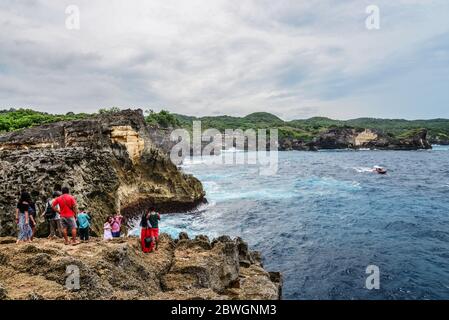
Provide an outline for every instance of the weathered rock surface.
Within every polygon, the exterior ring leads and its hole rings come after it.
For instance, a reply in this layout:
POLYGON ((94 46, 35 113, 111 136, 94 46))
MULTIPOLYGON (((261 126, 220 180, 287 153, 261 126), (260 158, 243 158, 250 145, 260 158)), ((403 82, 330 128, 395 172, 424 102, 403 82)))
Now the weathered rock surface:
POLYGON ((439 136, 435 136, 437 137, 431 137, 429 140, 429 141, 431 144, 440 145, 449 145, 449 138, 447 137, 439 136))
MULTIPOLYGON (((192 209, 204 200, 204 193, 201 183, 194 177, 183 173, 171 162, 166 153, 159 149, 151 139, 150 130, 145 123, 142 111, 126 110, 116 114, 107 115, 85 120, 61 122, 10 133, 0 136, 0 236, 15 235, 14 211, 19 192, 23 189, 29 190, 41 213, 48 197, 63 186, 69 186, 76 197, 80 206, 88 208, 93 214, 93 231, 100 233, 106 216, 120 209, 125 216, 132 217, 139 213, 148 205, 155 205, 163 212, 183 211, 192 209)), ((47 226, 44 222, 40 226, 47 226)))
MULTIPOLYGON (((176 136, 174 136, 172 141, 171 135, 172 131, 177 129, 173 128, 163 128, 156 126, 152 126, 149 131, 151 139, 156 146, 168 155, 170 154, 173 148, 178 142, 176 140, 176 136)), ((179 154, 180 157, 175 164, 178 165, 182 163, 185 158, 190 156, 209 155, 218 155, 221 153, 222 145, 222 136, 214 138, 217 140, 213 141, 217 144, 215 148, 211 148, 210 143, 211 145, 212 138, 208 139, 210 140, 205 139, 205 141, 201 140, 201 142, 197 148, 194 148, 192 140, 188 151, 182 154, 179 154), (209 147, 209 151, 207 151, 206 147, 209 147)), ((189 138, 193 140, 193 136, 189 138)))
POLYGON ((399 139, 390 136, 378 130, 368 129, 360 129, 339 127, 330 129, 322 133, 310 142, 306 142, 299 140, 287 138, 280 141, 279 146, 281 150, 315 151, 322 149, 367 149, 390 150, 407 150, 430 149, 432 148, 427 139, 427 129, 418 130, 413 136, 399 139))
POLYGON ((102 299, 106 300, 121 299, 276 299, 281 298, 282 276, 278 273, 270 273, 264 270, 257 253, 249 251, 247 245, 239 238, 233 240, 228 237, 221 237, 210 242, 206 236, 199 236, 190 241, 185 235, 176 240, 162 233, 160 247, 156 253, 146 254, 141 252, 138 239, 132 238, 115 240, 107 242, 96 239, 76 246, 64 246, 61 241, 38 239, 31 243, 15 245, 15 239, 11 237, 0 238, 0 299, 102 299), (79 269, 80 281, 80 289, 69 290, 66 285, 68 278, 66 272, 74 266, 79 269))

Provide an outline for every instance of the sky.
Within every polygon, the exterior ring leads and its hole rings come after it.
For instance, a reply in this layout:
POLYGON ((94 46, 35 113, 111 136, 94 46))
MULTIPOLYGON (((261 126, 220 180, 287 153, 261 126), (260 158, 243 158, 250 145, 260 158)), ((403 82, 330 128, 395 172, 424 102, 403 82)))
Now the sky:
POLYGON ((240 116, 259 111, 271 112, 286 120, 323 116, 339 119, 366 117, 416 119, 449 118, 449 1, 445 0, 344 0, 290 0, 188 0, 1 0, 0 5, 0 109, 25 107, 52 113, 81 112, 94 112, 101 108, 116 106, 123 108, 162 109, 189 115, 231 115, 240 116), (365 22, 370 14, 365 10, 370 4, 379 7, 379 29, 368 29, 365 22), (79 9, 79 29, 67 28, 67 22, 73 22, 73 11, 65 12, 70 4, 79 9))

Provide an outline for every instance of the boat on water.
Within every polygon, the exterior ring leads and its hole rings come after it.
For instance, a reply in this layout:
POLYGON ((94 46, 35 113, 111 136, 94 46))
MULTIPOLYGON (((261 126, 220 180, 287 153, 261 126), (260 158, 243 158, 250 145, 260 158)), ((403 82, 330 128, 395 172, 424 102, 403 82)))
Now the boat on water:
POLYGON ((386 174, 387 172, 387 171, 384 167, 378 166, 374 166, 373 171, 374 172, 378 173, 379 174, 386 174))

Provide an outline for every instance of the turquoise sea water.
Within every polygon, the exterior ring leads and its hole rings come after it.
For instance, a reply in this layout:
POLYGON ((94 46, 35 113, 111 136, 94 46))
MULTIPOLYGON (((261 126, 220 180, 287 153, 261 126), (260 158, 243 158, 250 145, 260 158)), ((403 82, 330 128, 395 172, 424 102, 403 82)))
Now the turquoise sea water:
POLYGON ((183 170, 193 174, 203 182, 210 203, 194 213, 166 215, 162 216, 161 231, 176 236, 181 230, 193 235, 206 234, 212 237, 224 234, 240 236, 263 255, 265 268, 284 273, 284 299, 449 299, 449 148, 436 146, 432 151, 402 151, 279 152, 279 170, 276 176, 260 176, 256 167, 240 165, 210 165, 197 158, 183 166, 183 170), (377 265, 380 269, 380 290, 367 290, 365 286, 367 265, 377 265), (389 170, 385 176, 372 173, 369 169, 375 165, 383 165, 389 170))

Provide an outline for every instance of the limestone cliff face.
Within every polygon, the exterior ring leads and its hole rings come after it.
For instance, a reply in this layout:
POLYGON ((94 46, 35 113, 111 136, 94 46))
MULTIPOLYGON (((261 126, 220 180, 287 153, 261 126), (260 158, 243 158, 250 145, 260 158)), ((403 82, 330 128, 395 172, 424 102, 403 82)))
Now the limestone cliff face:
POLYGON ((46 200, 55 189, 59 189, 65 185, 70 187, 80 206, 88 208, 93 214, 93 231, 101 232, 105 217, 119 209, 128 217, 134 216, 150 204, 157 206, 162 212, 185 211, 193 208, 204 200, 204 192, 201 184, 197 179, 178 170, 163 151, 156 147, 151 138, 149 129, 145 123, 142 111, 127 110, 116 114, 101 116, 86 120, 56 123, 6 134, 0 137, 0 235, 11 235, 15 234, 14 212, 18 194, 22 188, 30 191, 38 207, 42 211, 46 200))
POLYGON ((120 144, 125 147, 128 153, 130 160, 135 164, 139 163, 143 152, 145 148, 145 140, 139 136, 139 135, 132 127, 128 125, 129 126, 113 126, 111 129, 111 139, 112 143, 120 144))
POLYGON ((377 140, 379 138, 379 134, 369 129, 365 129, 365 130, 361 132, 356 134, 354 138, 354 146, 357 147, 362 147, 372 142, 377 140))
POLYGON ((100 299, 105 300, 128 299, 161 299, 168 300, 187 299, 277 299, 281 298, 282 278, 280 274, 265 271, 261 263, 258 253, 249 251, 247 245, 239 238, 233 240, 228 237, 221 237, 210 242, 206 236, 199 236, 192 240, 181 234, 179 239, 174 240, 162 233, 160 248, 156 253, 148 254, 142 253, 137 239, 121 239, 105 242, 97 239, 75 246, 65 246, 60 242, 39 239, 32 243, 16 245, 14 237, 0 238, 0 299, 100 299), (66 269, 74 266, 79 270, 79 289, 68 290, 66 286, 66 269))

